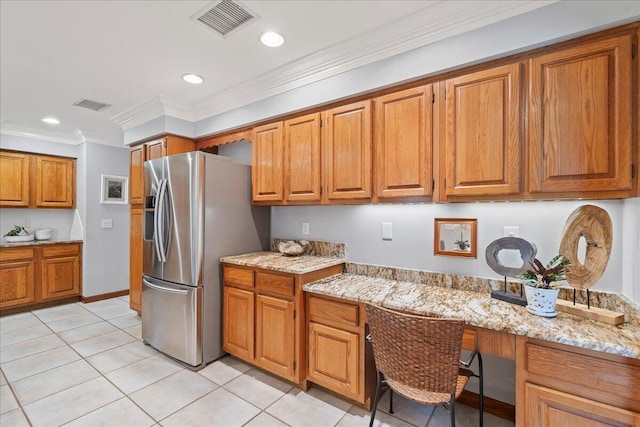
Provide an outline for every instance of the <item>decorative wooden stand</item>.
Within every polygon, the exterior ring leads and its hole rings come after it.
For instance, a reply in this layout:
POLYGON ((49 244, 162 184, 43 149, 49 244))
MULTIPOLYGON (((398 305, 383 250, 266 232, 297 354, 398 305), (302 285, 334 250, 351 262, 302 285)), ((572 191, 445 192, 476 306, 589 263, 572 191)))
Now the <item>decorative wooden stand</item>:
POLYGON ((614 325, 624 324, 624 315, 616 312, 599 308, 590 307, 589 300, 589 288, 593 286, 605 271, 611 253, 612 237, 612 226, 610 218, 606 211, 601 208, 591 205, 583 205, 572 212, 566 222, 560 247, 560 253, 571 261, 571 265, 566 274, 567 281, 573 288, 587 290, 587 305, 564 300, 557 300, 556 309, 565 312, 614 325), (586 240, 587 245, 584 264, 580 263, 577 255, 579 242, 582 237, 586 240))
POLYGON ((604 309, 592 307, 587 307, 587 305, 575 303, 570 301, 558 299, 556 303, 556 310, 580 316, 614 325, 618 325, 624 323, 624 314, 604 309))

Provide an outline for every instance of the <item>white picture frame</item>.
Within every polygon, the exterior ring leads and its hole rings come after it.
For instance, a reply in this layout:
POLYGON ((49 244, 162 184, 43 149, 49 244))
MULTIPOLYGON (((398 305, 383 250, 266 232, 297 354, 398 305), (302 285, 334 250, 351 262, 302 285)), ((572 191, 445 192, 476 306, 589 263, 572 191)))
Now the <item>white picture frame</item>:
POLYGON ((128 177, 102 174, 101 177, 101 204, 128 204, 128 177))

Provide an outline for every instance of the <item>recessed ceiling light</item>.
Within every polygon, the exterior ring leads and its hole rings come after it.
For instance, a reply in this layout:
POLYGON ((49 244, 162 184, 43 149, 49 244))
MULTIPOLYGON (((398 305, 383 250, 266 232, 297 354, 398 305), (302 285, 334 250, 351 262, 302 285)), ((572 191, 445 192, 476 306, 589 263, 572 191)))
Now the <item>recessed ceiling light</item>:
POLYGON ((266 32, 260 37, 260 41, 266 46, 271 47, 277 47, 281 46, 284 42, 283 36, 275 32, 266 32))
POLYGON ((200 84, 204 82, 204 78, 196 74, 191 73, 187 73, 182 76, 183 80, 191 84, 200 84))
POLYGON ((46 123, 55 125, 60 124, 60 121, 57 119, 53 117, 46 117, 41 120, 46 123))

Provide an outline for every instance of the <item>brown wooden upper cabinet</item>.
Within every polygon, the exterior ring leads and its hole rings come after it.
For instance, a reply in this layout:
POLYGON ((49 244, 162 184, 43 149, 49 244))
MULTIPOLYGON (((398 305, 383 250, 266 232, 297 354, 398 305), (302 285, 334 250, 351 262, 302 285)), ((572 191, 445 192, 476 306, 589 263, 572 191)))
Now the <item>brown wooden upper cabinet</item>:
POLYGON ((529 60, 530 73, 528 107, 529 184, 531 193, 574 193, 578 198, 586 192, 622 191, 631 193, 632 188, 632 128, 634 121, 632 115, 632 50, 633 36, 629 33, 581 44, 534 57, 529 60))
POLYGON ((522 142, 521 99, 521 63, 514 63, 460 76, 441 82, 441 90, 445 99, 441 104, 442 111, 441 142, 441 182, 445 198, 452 196, 501 196, 521 193, 521 175, 522 163, 521 146, 522 142))
POLYGON ((376 196, 380 199, 431 196, 432 192, 433 169, 432 164, 433 128, 433 85, 426 85, 375 98, 374 102, 375 118, 375 182, 376 196))
POLYGON ((71 158, 9 152, 2 151, 0 155, 0 207, 60 208, 73 208, 75 204, 75 159, 71 158))
POLYGON ((320 202, 321 196, 320 190, 321 182, 320 121, 320 113, 315 113, 284 121, 284 193, 286 202, 320 202))
POLYGON ((140 145, 130 149, 130 203, 133 205, 144 203, 144 170, 143 166, 145 159, 145 145, 140 145))
POLYGON ((27 154, 1 151, 0 154, 0 206, 5 207, 28 207, 30 202, 30 162, 31 156, 27 154))
POLYGON ((276 122, 254 128, 252 147, 252 189, 254 202, 281 202, 283 199, 283 122, 276 122))
POLYGON ((371 117, 371 99, 330 109, 322 113, 324 130, 322 143, 323 147, 324 186, 326 189, 323 196, 326 201, 339 203, 346 200, 370 200, 372 196, 372 146, 371 117))
POLYGON ((35 201, 36 207, 72 208, 75 204, 75 159, 58 157, 42 156, 36 156, 36 182, 35 201))

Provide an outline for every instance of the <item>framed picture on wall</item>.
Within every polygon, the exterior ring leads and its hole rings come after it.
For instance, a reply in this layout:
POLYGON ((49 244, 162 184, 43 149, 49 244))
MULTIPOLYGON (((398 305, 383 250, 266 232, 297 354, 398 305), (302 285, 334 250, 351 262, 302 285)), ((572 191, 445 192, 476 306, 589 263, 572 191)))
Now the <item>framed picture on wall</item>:
POLYGON ((101 174, 101 204, 128 204, 128 177, 101 174))
POLYGON ((477 250, 477 219, 443 218, 435 218, 434 225, 434 255, 439 255, 476 258, 477 250))

